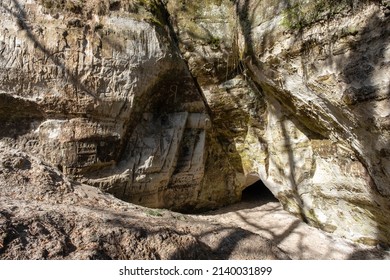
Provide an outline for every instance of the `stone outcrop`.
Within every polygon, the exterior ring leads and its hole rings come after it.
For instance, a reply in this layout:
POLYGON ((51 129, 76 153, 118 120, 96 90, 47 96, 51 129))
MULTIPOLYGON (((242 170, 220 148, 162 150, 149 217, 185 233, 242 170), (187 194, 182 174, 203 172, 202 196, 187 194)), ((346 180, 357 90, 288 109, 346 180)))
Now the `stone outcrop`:
MULTIPOLYGON (((246 42, 263 42, 246 47, 249 58, 246 64, 251 77, 261 88, 269 104, 268 125, 268 166, 260 175, 274 192, 287 209, 300 214, 310 223, 327 231, 358 241, 369 243, 383 242, 388 243, 390 230, 386 217, 389 213, 389 190, 388 157, 385 152, 389 146, 389 135, 388 118, 390 113, 389 46, 389 31, 388 4, 369 1, 358 3, 351 1, 329 2, 320 15, 312 16, 324 1, 317 1, 311 7, 295 6, 291 8, 276 5, 271 7, 279 16, 264 14, 260 17, 253 9, 254 20, 257 24, 250 33, 243 33, 246 42), (295 18, 295 13, 301 14, 306 13, 305 17, 295 18)), ((257 5, 255 1, 248 5, 257 5)))
POLYGON ((93 187, 69 181, 60 171, 47 165, 38 158, 6 146, 0 145, 0 259, 137 259, 142 260, 151 259, 288 259, 271 241, 239 228, 208 224, 180 214, 164 210, 153 210, 124 202, 93 187), (258 245, 255 249, 253 243, 258 245))
POLYGON ((390 209, 388 197, 389 191, 388 156, 389 136, 388 119, 390 111, 389 96, 389 3, 385 1, 313 1, 304 4, 300 1, 210 1, 200 4, 193 4, 188 1, 171 1, 171 9, 183 56, 188 59, 190 70, 199 82, 213 114, 212 122, 224 144, 242 188, 260 178, 280 201, 286 209, 296 214, 309 223, 324 230, 357 241, 372 244, 389 242, 390 226, 387 219, 390 209), (220 16, 223 14, 234 14, 229 18, 220 16))
POLYGON ((301 1, 239 0, 190 1, 182 0, 154 1, 100 1, 8 0, 1 3, 0 65, 3 70, 0 74, 0 136, 7 145, 35 154, 73 179, 99 188, 127 201, 149 206, 189 211, 213 208, 239 200, 243 189, 257 180, 262 180, 288 211, 298 215, 310 224, 343 237, 369 244, 390 243, 390 228, 387 217, 390 213, 389 98, 389 1, 311 1, 305 4, 301 1))
POLYGON ((213 139, 210 120, 204 99, 175 44, 175 36, 169 28, 163 5, 152 1, 94 1, 79 2, 71 1, 27 1, 11 0, 2 2, 1 8, 2 16, 1 60, 0 113, 2 120, 1 136, 21 149, 41 155, 43 159, 60 169, 65 174, 82 182, 96 186, 125 200, 153 207, 166 207, 178 209, 215 207, 238 199, 231 182, 222 181, 226 173, 219 174, 221 181, 215 180, 214 172, 219 172, 210 160, 209 154, 220 155, 219 143, 209 144, 213 139), (210 166, 211 174, 205 174, 205 165, 210 166))

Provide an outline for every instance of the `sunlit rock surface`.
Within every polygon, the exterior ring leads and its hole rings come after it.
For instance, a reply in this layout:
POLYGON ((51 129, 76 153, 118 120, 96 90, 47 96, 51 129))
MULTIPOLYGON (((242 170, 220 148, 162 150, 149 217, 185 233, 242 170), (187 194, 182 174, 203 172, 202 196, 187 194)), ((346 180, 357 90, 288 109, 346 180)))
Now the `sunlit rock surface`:
MULTIPOLYGON (((149 206, 182 209, 216 207, 238 199, 236 192, 227 190, 232 186, 230 181, 218 181, 213 174, 208 175, 204 165, 215 166, 207 161, 209 152, 219 156, 218 144, 209 145, 213 140, 210 120, 202 94, 175 44, 175 36, 168 26, 168 18, 164 13, 164 6, 142 1, 117 1, 110 4, 102 1, 88 1, 84 3, 52 1, 27 1, 11 0, 2 2, 1 9, 2 14, 1 53, 0 64, 3 70, 0 75, 0 115, 2 119, 1 136, 13 145, 37 154, 72 178, 96 186, 125 200, 149 206)), ((222 172, 219 177, 224 178, 227 172, 222 172)), ((220 172, 210 167, 211 173, 220 172)))
POLYGON ((190 211, 214 208, 240 200, 242 189, 258 180, 262 180, 284 207, 312 225, 337 235, 368 244, 390 243, 390 229, 388 218, 390 211, 390 125, 390 82, 389 1, 312 1, 308 4, 298 1, 238 0, 189 1, 183 0, 153 1, 44 1, 10 0, 1 3, 0 64, 0 135, 4 144, 35 154, 71 178, 107 191, 124 200, 148 206, 190 211))
POLYGON ((389 49, 389 1, 371 1, 342 1, 338 2, 314 1, 306 5, 301 1, 244 1, 210 1, 200 4, 192 4, 187 1, 169 1, 173 16, 182 52, 189 62, 190 69, 202 88, 213 114, 213 126, 224 143, 231 163, 243 188, 260 178, 287 209, 313 225, 326 231, 358 241, 371 244, 390 241, 390 226, 386 218, 390 214, 389 193, 389 133, 388 120, 390 112, 389 49), (230 12, 235 15, 229 17, 219 17, 230 12), (179 6, 176 2, 185 2, 189 5, 179 6))

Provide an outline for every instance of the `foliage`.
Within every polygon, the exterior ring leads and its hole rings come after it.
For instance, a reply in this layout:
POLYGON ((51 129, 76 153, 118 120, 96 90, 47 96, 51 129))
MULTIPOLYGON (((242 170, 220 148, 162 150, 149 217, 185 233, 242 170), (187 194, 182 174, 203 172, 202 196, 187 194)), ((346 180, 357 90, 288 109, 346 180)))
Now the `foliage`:
POLYGON ((147 215, 157 217, 162 217, 163 215, 159 210, 153 209, 148 209, 146 213, 147 215))

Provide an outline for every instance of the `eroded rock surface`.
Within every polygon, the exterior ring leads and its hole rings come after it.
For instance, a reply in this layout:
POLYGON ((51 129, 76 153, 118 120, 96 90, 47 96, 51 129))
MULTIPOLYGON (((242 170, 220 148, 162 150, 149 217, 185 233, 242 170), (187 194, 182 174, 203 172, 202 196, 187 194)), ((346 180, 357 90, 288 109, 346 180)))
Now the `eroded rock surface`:
POLYGON ((389 244, 390 185, 389 118, 390 111, 389 50, 389 1, 377 1, 299 1, 238 0, 189 1, 183 0, 155 1, 55 1, 10 0, 1 2, 0 67, 0 131, 1 141, 7 145, 34 154, 79 182, 95 186, 125 200, 148 206, 177 209, 184 211, 214 208, 239 200, 243 189, 260 178, 286 209, 312 225, 342 237, 368 244, 389 244))
MULTIPOLYGON (((175 44, 175 36, 170 29, 167 16, 163 4, 151 1, 88 1, 84 2, 60 1, 28 1, 10 0, 1 3, 1 22, 2 28, 0 65, 3 70, 0 75, 0 113, 2 124, 0 131, 2 137, 14 146, 37 154, 67 175, 82 182, 94 185, 123 199, 149 206, 188 209, 214 207, 239 199, 232 181, 215 180, 213 160, 209 154, 222 157, 220 145, 214 139, 209 116, 202 94, 190 73, 175 44)), ((222 172, 221 179, 229 172, 222 172)))
POLYGON ((124 202, 93 187, 69 181, 61 172, 47 165, 37 158, 20 151, 0 145, 0 259, 231 259, 272 259, 289 258, 270 241, 248 231, 235 227, 208 224, 173 212, 149 209, 124 202), (253 249, 254 242, 257 246, 253 249))
POLYGON ((260 178, 280 201, 285 209, 297 215, 310 224, 337 235, 368 244, 389 243, 390 227, 386 217, 390 214, 388 160, 389 133, 388 120, 390 111, 389 50, 389 1, 280 1, 244 1, 210 1, 200 4, 193 4, 188 1, 169 1, 183 56, 187 58, 191 72, 198 80, 213 114, 213 125, 225 147, 242 189, 260 178), (221 20, 220 14, 234 14, 221 20))

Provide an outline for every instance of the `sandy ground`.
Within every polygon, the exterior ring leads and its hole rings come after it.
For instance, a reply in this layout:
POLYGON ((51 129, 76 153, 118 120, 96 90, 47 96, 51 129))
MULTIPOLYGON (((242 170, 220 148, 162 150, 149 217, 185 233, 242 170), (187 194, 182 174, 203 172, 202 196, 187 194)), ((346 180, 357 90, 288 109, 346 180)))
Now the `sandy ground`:
POLYGON ((300 221, 299 219, 285 211, 280 204, 274 197, 268 196, 262 198, 256 197, 250 199, 215 211, 209 212, 196 218, 206 220, 211 223, 218 223, 223 225, 236 226, 250 231, 272 240, 276 245, 292 259, 336 259, 340 260, 347 259, 390 259, 390 252, 379 248, 366 246, 359 244, 355 244, 344 239, 335 237, 320 230, 312 227, 300 221))

